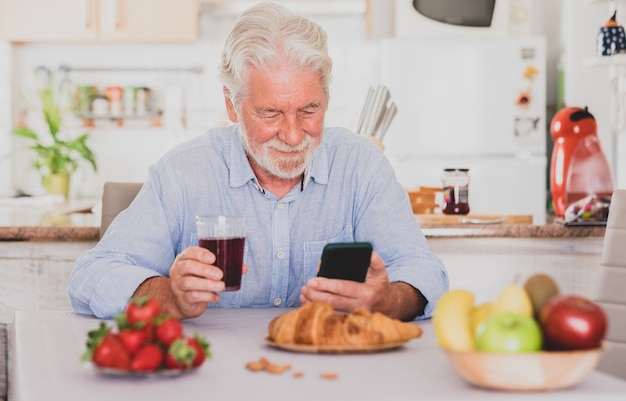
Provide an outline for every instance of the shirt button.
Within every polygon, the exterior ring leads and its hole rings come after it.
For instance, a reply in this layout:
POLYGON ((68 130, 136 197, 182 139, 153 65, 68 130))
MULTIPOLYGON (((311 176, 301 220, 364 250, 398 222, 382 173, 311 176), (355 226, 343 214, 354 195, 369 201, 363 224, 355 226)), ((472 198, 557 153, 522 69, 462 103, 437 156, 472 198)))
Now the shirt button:
POLYGON ((284 203, 280 202, 279 202, 277 206, 279 209, 283 209, 284 207, 284 203))
POLYGON ((275 298, 273 302, 274 305, 276 306, 280 306, 282 302, 283 301, 279 298, 275 298))
POLYGON ((278 251, 276 256, 277 256, 278 259, 283 259, 285 257, 285 253, 281 250, 282 251, 278 251))

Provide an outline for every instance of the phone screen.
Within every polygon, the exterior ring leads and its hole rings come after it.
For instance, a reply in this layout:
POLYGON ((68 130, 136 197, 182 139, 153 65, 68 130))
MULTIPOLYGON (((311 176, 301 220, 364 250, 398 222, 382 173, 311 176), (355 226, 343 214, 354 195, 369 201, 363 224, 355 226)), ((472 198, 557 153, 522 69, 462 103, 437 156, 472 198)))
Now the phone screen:
POLYGON ((372 245, 368 242, 352 242, 350 243, 331 243, 326 245, 323 250, 318 276, 328 278, 350 280, 360 282, 364 282, 370 262, 372 251, 372 245))

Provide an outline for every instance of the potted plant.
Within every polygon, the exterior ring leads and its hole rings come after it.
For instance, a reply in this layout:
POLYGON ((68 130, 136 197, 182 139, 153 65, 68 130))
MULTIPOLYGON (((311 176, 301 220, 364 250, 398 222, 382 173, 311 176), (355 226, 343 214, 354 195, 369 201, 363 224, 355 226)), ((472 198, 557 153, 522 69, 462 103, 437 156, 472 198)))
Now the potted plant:
POLYGON ((40 67, 36 73, 40 75, 41 87, 38 92, 38 98, 41 104, 43 116, 46 124, 47 132, 38 133, 26 126, 15 127, 12 131, 14 135, 28 139, 32 144, 29 148, 36 153, 31 165, 42 174, 42 182, 47 194, 63 194, 67 199, 71 174, 79 167, 81 161, 86 161, 97 172, 97 166, 95 156, 92 150, 86 143, 90 133, 85 133, 73 139, 66 139, 62 133, 63 111, 60 105, 61 95, 59 87, 55 87, 54 75, 44 67, 40 67))

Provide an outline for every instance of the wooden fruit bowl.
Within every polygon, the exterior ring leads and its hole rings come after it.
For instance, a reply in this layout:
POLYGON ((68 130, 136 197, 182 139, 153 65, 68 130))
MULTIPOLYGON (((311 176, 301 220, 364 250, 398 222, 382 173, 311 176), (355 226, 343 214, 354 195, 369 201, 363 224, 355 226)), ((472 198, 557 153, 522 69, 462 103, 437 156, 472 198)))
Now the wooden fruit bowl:
POLYGON ((568 351, 544 351, 528 353, 510 354, 492 353, 476 351, 462 352, 444 350, 455 371, 466 381, 478 387, 509 391, 543 391, 560 389, 573 386, 584 380, 596 367, 602 353, 602 347, 597 349, 568 351))

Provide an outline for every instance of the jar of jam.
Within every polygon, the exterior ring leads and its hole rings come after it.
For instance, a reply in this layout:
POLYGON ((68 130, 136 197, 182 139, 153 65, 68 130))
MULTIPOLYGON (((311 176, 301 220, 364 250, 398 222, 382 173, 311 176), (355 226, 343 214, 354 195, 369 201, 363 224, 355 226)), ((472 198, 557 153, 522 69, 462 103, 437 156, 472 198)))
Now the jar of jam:
POLYGON ((445 168, 443 176, 443 201, 441 209, 444 214, 454 214, 465 215, 469 213, 470 209, 468 199, 469 201, 469 169, 465 168, 445 168))

